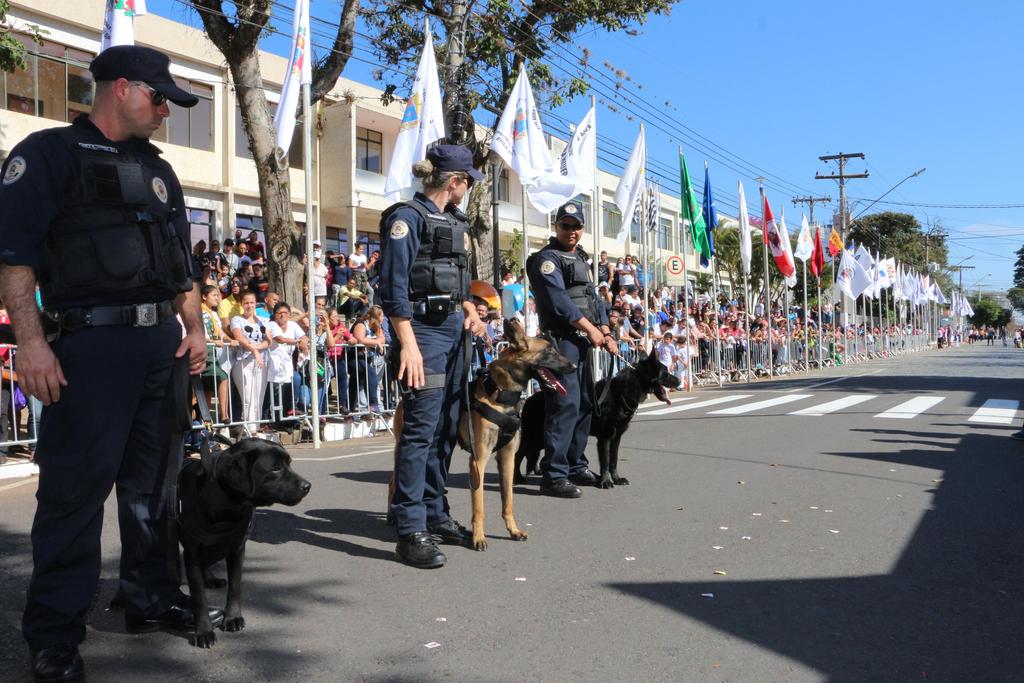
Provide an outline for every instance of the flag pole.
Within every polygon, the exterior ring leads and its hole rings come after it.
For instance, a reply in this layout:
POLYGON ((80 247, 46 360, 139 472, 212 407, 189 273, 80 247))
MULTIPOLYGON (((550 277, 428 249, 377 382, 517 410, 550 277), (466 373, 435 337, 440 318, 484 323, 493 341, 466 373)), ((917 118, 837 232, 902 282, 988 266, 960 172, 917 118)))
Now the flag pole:
POLYGON ((313 445, 315 449, 320 449, 320 425, 316 346, 316 306, 313 282, 313 244, 316 227, 313 215, 312 198, 313 183, 312 178, 312 139, 310 122, 311 118, 311 83, 302 83, 303 131, 306 223, 306 255, 310 336, 315 341, 309 345, 310 362, 309 368, 311 399, 310 397, 313 445))
MULTIPOLYGON (((718 366, 717 375, 719 387, 723 386, 722 373, 722 344, 719 315, 719 311, 717 269, 717 259, 713 252, 709 264, 711 268, 712 286, 712 300, 715 324, 715 350, 718 366)), ((712 229, 708 223, 712 217, 711 213, 712 203, 709 198, 708 205, 708 209, 709 215, 705 218, 706 230, 711 231, 712 229)), ((704 162, 705 170, 705 177, 707 180, 708 163, 706 158, 704 162)), ((710 198, 707 187, 705 187, 705 194, 710 198)))
MULTIPOLYGON (((692 392, 692 362, 693 350, 690 346, 694 336, 689 325, 689 308, 688 269, 686 259, 689 246, 689 234, 690 226, 685 224, 686 222, 684 217, 687 212, 682 212, 683 202, 689 201, 689 197, 682 197, 682 185, 680 191, 681 208, 680 223, 683 227, 683 237, 682 254, 684 269, 683 295, 684 303, 684 313, 683 318, 687 336, 687 392, 692 392)), ((681 160, 683 152, 682 147, 678 146, 678 152, 681 160)), ((697 322, 695 318, 693 327, 695 331, 697 322)), ((699 355, 699 347, 695 350, 699 355)))
MULTIPOLYGON (((494 287, 500 291, 502 284, 500 272, 501 257, 500 253, 499 204, 499 186, 502 164, 498 155, 494 154, 495 162, 491 164, 492 174, 492 268, 492 279, 494 287)), ((524 321, 527 321, 527 312, 524 310, 524 321)))
POLYGON ((766 207, 766 200, 763 183, 763 180, 759 180, 759 188, 761 199, 761 210, 763 234, 762 242, 764 258, 764 311, 766 320, 768 324, 768 367, 769 377, 774 376, 773 359, 773 352, 771 342, 772 323, 771 318, 769 272, 768 263, 769 257, 768 253, 766 207))
POLYGON ((528 277, 525 275, 526 263, 529 253, 528 227, 527 206, 527 188, 525 183, 521 183, 522 199, 522 228, 523 232, 521 250, 521 267, 524 272, 523 282, 524 294, 524 300, 523 304, 524 314, 524 320, 528 320, 529 314, 529 309, 530 289, 528 277))
MULTIPOLYGON (((593 249, 592 256, 594 285, 600 285, 599 274, 599 254, 600 250, 599 243, 601 235, 600 224, 601 213, 600 208, 602 201, 599 184, 597 159, 596 152, 593 161, 593 197, 591 210, 592 218, 591 223, 593 231, 593 249)), ((595 113, 595 137, 596 135, 596 96, 592 95, 591 100, 592 109, 595 113)))
POLYGON ((807 262, 803 259, 803 311, 802 309, 804 328, 804 367, 805 371, 809 371, 809 350, 808 316, 808 292, 807 269, 807 262))

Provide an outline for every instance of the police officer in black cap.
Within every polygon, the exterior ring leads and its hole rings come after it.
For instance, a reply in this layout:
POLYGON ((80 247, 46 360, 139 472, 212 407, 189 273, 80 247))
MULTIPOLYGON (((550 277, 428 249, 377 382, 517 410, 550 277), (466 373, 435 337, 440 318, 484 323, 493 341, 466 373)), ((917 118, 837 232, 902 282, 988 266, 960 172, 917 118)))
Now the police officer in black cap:
POLYGON ((82 680, 85 668, 77 648, 85 636, 85 618, 97 589, 101 563, 101 532, 104 502, 115 485, 122 547, 119 591, 124 600, 126 627, 132 633, 191 626, 193 619, 175 576, 176 551, 167 540, 163 489, 173 425, 172 367, 186 364, 193 374, 204 369, 206 353, 197 282, 190 267, 188 223, 182 190, 174 171, 148 139, 169 115, 168 101, 190 108, 198 99, 174 85, 167 55, 145 47, 121 46, 107 49, 89 66, 97 82, 93 110, 69 126, 36 132, 15 146, 0 172, 0 291, 10 313, 18 345, 19 386, 44 404, 35 459, 39 466, 38 505, 32 529, 33 565, 22 629, 32 653, 36 681, 82 680), (44 333, 34 295, 38 282, 46 318, 61 331, 51 346, 44 333))
POLYGON ((422 189, 412 200, 395 204, 383 212, 381 220, 380 283, 378 294, 383 310, 390 317, 395 343, 392 360, 403 394, 403 420, 395 455, 395 490, 390 510, 398 532, 396 558, 417 568, 438 568, 447 561, 436 543, 466 544, 468 536, 466 529, 450 517, 445 488, 449 464, 464 403, 465 329, 480 335, 487 330, 469 299, 469 226, 465 215, 457 208, 474 182, 485 177, 473 167, 472 153, 464 146, 439 144, 427 151, 426 159, 413 166, 413 176, 422 179, 422 189))
POLYGON ((599 479, 589 468, 585 452, 592 413, 588 352, 591 347, 605 348, 614 355, 618 353, 617 344, 611 336, 605 311, 599 304, 592 277, 589 257, 580 245, 584 229, 584 214, 581 206, 573 201, 558 208, 555 221, 555 234, 546 246, 527 259, 527 273, 534 296, 541 330, 555 338, 560 353, 577 365, 574 374, 563 377, 564 397, 553 391, 545 391, 545 455, 541 462, 542 476, 541 492, 557 497, 578 498, 582 493, 576 485, 595 485, 599 479))

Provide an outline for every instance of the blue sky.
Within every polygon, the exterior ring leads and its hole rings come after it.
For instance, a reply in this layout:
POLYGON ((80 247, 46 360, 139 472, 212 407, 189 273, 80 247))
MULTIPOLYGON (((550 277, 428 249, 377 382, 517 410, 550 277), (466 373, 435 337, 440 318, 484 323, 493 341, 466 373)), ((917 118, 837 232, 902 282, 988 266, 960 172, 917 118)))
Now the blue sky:
MULTIPOLYGON (((682 144, 694 175, 707 158, 720 212, 735 214, 737 180, 742 178, 753 213, 758 213, 755 175, 769 175, 768 196, 777 215, 784 204, 789 224, 798 224, 800 209, 789 202, 795 194, 839 197, 836 182, 813 179, 816 172, 834 172, 817 157, 840 152, 864 152, 867 162, 851 161, 850 172, 869 171, 869 179, 848 181, 853 215, 902 179, 924 166, 927 172, 904 183, 884 200, 918 204, 1024 205, 1019 169, 1024 153, 1024 105, 1020 73, 1024 60, 1018 29, 1024 25, 1024 2, 893 1, 823 2, 715 0, 687 0, 676 5, 670 17, 654 17, 637 37, 586 30, 552 59, 590 49, 595 70, 607 75, 606 60, 641 84, 646 107, 618 102, 620 113, 598 106, 600 165, 616 171, 632 145, 639 120, 645 120, 651 171, 674 185, 677 147, 682 144)), ((1024 244, 1024 208, 983 208, 913 207, 876 204, 871 211, 883 208, 911 212, 924 224, 940 222, 949 235, 952 264, 971 256, 963 284, 1003 290, 1012 283, 1013 252, 1024 244)), ((149 12, 195 24, 197 16, 179 0, 147 0, 149 12)), ((340 4, 334 0, 312 0, 312 16, 333 20, 340 4)), ((290 0, 275 2, 275 28, 290 32, 290 0)), ((343 76, 369 82, 373 66, 351 60, 343 76)), ((590 102, 579 100, 557 110, 557 117, 580 120, 590 102)), ((327 48, 326 26, 313 21, 314 47, 327 48)), ((610 102, 608 81, 594 77, 595 94, 610 102)), ((286 54, 287 39, 266 40, 265 49, 286 54)), ((553 115, 544 122, 551 132, 564 135, 564 125, 553 115)), ((363 39, 356 56, 372 60, 363 39)), ((815 207, 819 220, 836 207, 815 207)))

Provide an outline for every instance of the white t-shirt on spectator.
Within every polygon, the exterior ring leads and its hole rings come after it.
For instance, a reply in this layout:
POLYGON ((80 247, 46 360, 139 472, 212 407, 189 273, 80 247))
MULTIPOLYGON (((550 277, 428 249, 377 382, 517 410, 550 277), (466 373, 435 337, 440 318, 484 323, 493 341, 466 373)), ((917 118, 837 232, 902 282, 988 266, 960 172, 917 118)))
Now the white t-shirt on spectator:
POLYGON ((631 264, 622 263, 617 265, 617 270, 619 274, 619 281, 620 287, 627 287, 635 285, 635 280, 636 268, 631 264))
POLYGON ((656 345, 655 348, 659 361, 667 368, 671 370, 674 364, 676 356, 676 348, 674 342, 659 341, 656 345))
POLYGON ((629 305, 630 311, 636 306, 641 305, 641 301, 638 296, 633 296, 625 292, 622 296, 622 300, 629 305))
POLYGON ((274 338, 283 337, 295 341, 304 337, 305 333, 295 321, 288 320, 284 329, 275 321, 271 320, 266 325, 266 335, 271 340, 270 349, 271 368, 268 376, 269 382, 280 383, 291 382, 294 373, 293 352, 296 346, 278 343, 274 338))
MULTIPOLYGON (((258 318, 255 323, 251 323, 241 316, 236 316, 231 319, 230 330, 242 330, 245 336, 254 344, 259 344, 263 342, 266 337, 265 325, 258 318)), ((247 360, 252 358, 252 352, 239 347, 238 352, 238 358, 241 360, 247 360)))
POLYGON ((313 288, 315 297, 327 297, 327 287, 326 280, 328 272, 327 267, 322 263, 316 263, 313 268, 313 288))
POLYGON ((356 269, 364 269, 368 259, 365 254, 356 254, 354 253, 349 256, 349 261, 355 265, 351 266, 356 269))

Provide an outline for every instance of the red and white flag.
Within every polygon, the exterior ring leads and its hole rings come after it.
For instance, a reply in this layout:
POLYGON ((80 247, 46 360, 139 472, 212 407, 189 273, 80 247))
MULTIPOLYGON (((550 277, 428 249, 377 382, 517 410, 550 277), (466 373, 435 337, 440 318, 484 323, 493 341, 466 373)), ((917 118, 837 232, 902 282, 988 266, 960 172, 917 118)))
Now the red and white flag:
POLYGON ((146 7, 145 0, 106 0, 106 5, 100 52, 112 46, 119 45, 134 45, 134 30, 133 21, 136 16, 146 15, 146 7))
POLYGON ((763 233, 765 243, 770 247, 772 255, 778 269, 788 283, 792 279, 795 285, 795 267, 787 234, 785 238, 787 243, 783 244, 783 236, 778 227, 765 195, 764 200, 764 226, 763 233))

